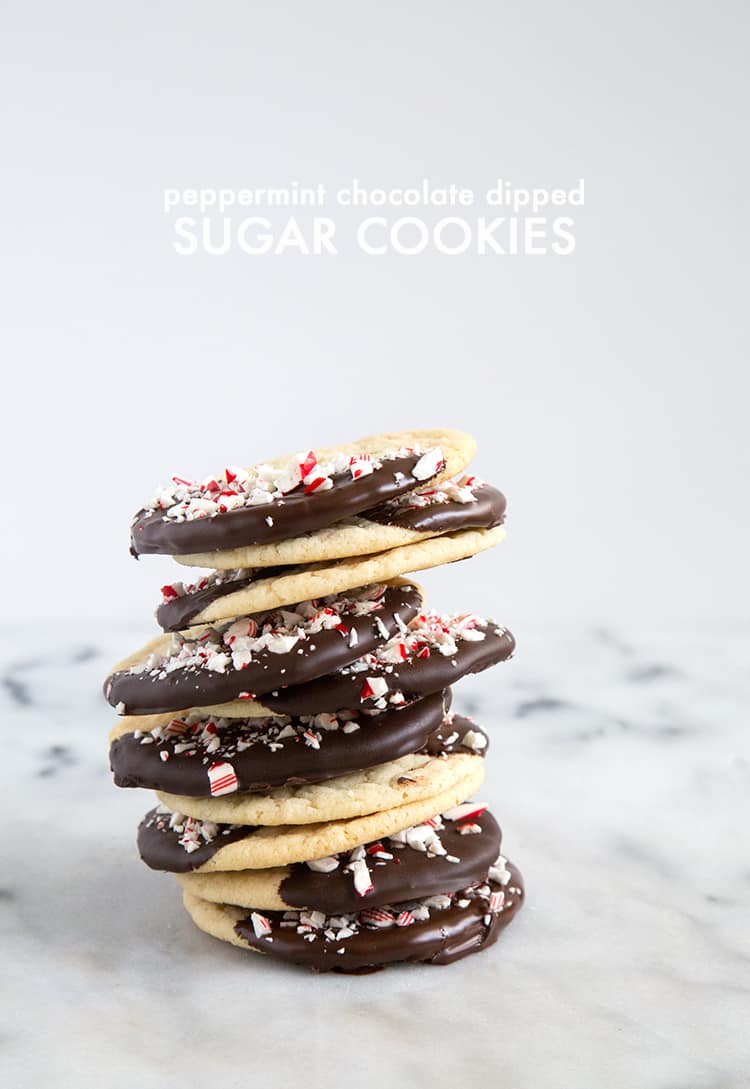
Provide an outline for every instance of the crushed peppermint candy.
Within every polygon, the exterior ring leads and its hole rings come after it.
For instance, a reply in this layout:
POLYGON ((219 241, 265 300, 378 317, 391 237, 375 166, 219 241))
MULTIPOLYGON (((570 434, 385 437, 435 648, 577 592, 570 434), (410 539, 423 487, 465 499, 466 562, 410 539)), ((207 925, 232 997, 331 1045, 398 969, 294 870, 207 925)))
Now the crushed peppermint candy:
POLYGON ((387 501, 378 509, 385 513, 396 513, 405 509, 421 509, 449 503, 469 504, 478 502, 477 491, 486 485, 484 481, 475 476, 466 476, 459 481, 443 480, 433 486, 418 488, 387 501))
POLYGON ((346 949, 341 943, 361 932, 408 927, 428 920, 434 912, 439 913, 453 907, 465 909, 474 901, 479 901, 487 910, 483 916, 486 925, 490 925, 494 916, 501 913, 509 904, 507 896, 501 891, 492 889, 485 883, 477 883, 460 890, 452 895, 438 894, 403 903, 363 909, 357 912, 326 915, 322 911, 292 910, 271 913, 271 920, 254 911, 247 919, 259 941, 272 933, 274 923, 282 930, 294 930, 305 942, 321 942, 334 945, 333 953, 340 954, 346 949), (270 923, 270 930, 266 929, 265 923, 270 923))
MULTIPOLYGON (((344 676, 364 674, 360 698, 362 702, 371 700, 376 709, 384 709, 388 704, 399 705, 405 702, 404 694, 397 690, 390 692, 387 677, 398 666, 410 660, 428 658, 434 653, 450 658, 455 657, 462 642, 481 642, 490 634, 501 637, 508 631, 490 620, 471 613, 449 615, 427 612, 418 615, 407 625, 400 626, 399 632, 373 651, 364 655, 338 672, 344 676)), ((478 734, 467 747, 478 749, 484 748, 478 734)))
POLYGON ((360 479, 382 468, 387 461, 412 455, 419 457, 412 472, 417 480, 426 480, 440 472, 445 465, 441 447, 435 447, 424 451, 418 447, 350 455, 339 452, 320 462, 315 452, 299 453, 282 465, 258 464, 248 468, 229 466, 222 473, 196 482, 173 475, 170 483, 159 488, 143 509, 147 514, 161 512, 163 521, 180 522, 192 521, 228 513, 235 510, 283 502, 285 496, 293 492, 309 494, 330 490, 337 482, 360 479))
POLYGON ((507 867, 507 860, 504 856, 500 855, 488 872, 488 879, 502 886, 506 886, 510 880, 511 874, 507 867))
POLYGON ((271 924, 268 918, 258 912, 252 912, 250 918, 256 938, 264 938, 271 940, 272 929, 271 924))
MULTIPOLYGON (((199 759, 206 767, 220 759, 230 762, 238 754, 259 745, 273 752, 283 751, 287 744, 303 744, 318 750, 325 741, 325 736, 340 730, 346 734, 359 730, 355 711, 341 711, 334 714, 323 712, 307 716, 292 717, 283 715, 243 718, 228 718, 208 715, 198 710, 158 725, 146 732, 134 731, 133 738, 141 743, 155 744, 160 760, 165 761, 173 755, 199 759)), ((376 717, 378 713, 364 710, 359 713, 368 719, 376 717)))
POLYGON ((158 831, 166 833, 171 832, 177 837, 177 843, 189 854, 206 845, 213 843, 216 839, 233 832, 241 826, 230 824, 221 824, 208 820, 202 820, 169 810, 165 805, 159 805, 145 818, 145 827, 149 829, 155 827, 158 831))
POLYGON ((440 447, 434 447, 424 453, 412 470, 412 475, 419 480, 425 480, 431 478, 444 469, 445 463, 440 447))
MULTIPOLYGON (((430 859, 441 858, 448 863, 458 863, 461 859, 447 853, 439 834, 446 826, 443 820, 448 819, 447 813, 433 817, 421 824, 392 833, 382 841, 355 847, 351 851, 306 862, 307 867, 316 872, 329 873, 341 867, 342 872, 351 875, 357 896, 365 897, 374 890, 370 865, 376 867, 399 861, 396 854, 406 847, 424 854, 430 859), (386 850, 385 840, 389 846, 386 850)), ((469 803, 468 807, 474 816, 485 810, 476 803, 469 803)), ((475 834, 481 834, 482 830, 479 824, 474 824, 475 834)))
POLYGON ((215 570, 197 580, 193 583, 186 583, 179 581, 161 586, 162 603, 167 604, 184 596, 227 585, 237 582, 246 582, 252 579, 259 573, 265 573, 265 569, 249 568, 238 568, 224 571, 215 570))
POLYGON ((322 631, 337 630, 345 637, 349 638, 350 630, 345 622, 347 618, 371 615, 384 607, 383 598, 387 588, 381 584, 350 591, 344 596, 333 595, 300 603, 292 608, 281 608, 251 617, 243 617, 218 623, 195 634, 174 632, 167 651, 153 653, 126 671, 132 674, 146 673, 154 679, 163 679, 177 669, 207 670, 222 673, 229 669, 242 670, 261 652, 287 654, 302 642, 312 652, 316 647, 308 642, 309 637, 322 631))

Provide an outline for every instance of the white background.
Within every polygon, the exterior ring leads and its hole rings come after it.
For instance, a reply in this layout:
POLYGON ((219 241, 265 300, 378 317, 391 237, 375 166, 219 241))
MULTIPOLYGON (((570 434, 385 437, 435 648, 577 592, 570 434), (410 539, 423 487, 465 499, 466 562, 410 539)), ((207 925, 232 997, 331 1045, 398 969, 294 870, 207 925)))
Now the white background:
POLYGON ((748 380, 741 353, 740 322, 746 303, 746 158, 740 146, 746 107, 744 4, 455 4, 189 4, 17 4, 2 33, 4 88, 2 298, 7 314, 2 427, 7 565, 23 569, 4 588, 4 611, 36 621, 141 622, 146 628, 169 562, 127 556, 129 516, 173 471, 189 476, 384 429, 446 425, 472 430, 481 445, 475 468, 509 495, 509 542, 497 553, 428 576, 433 603, 492 613, 518 631, 528 624, 736 625, 746 617, 748 533, 746 428, 748 380), (411 185, 425 178, 483 188, 502 176, 518 185, 569 186, 586 177, 573 257, 177 257, 160 201, 164 186, 325 184, 411 185))

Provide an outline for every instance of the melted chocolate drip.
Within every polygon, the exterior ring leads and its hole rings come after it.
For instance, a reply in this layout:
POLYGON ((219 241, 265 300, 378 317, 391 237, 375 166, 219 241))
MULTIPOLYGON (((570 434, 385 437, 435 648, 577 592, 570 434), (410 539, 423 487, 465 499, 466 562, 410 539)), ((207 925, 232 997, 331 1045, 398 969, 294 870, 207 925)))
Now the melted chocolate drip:
POLYGON ((366 908, 414 900, 436 894, 450 892, 483 881, 500 853, 501 831, 493 816, 486 811, 471 821, 483 829, 479 834, 460 834, 457 823, 449 822, 437 833, 448 854, 460 860, 452 863, 441 856, 432 856, 408 846, 397 848, 385 836, 382 841, 383 849, 395 857, 380 864, 369 854, 367 860, 373 890, 364 896, 357 895, 351 873, 344 871, 350 855, 341 854, 338 869, 325 873, 314 871, 305 862, 289 866, 289 876, 282 881, 279 890, 283 900, 291 907, 318 910, 330 915, 354 913, 366 908))
MULTIPOLYGON (((228 702, 247 692, 260 696, 284 684, 300 685, 337 670, 376 648, 399 629, 393 613, 406 623, 416 615, 421 605, 421 597, 416 588, 401 585, 388 587, 383 597, 383 607, 374 613, 362 616, 345 616, 344 622, 348 630, 356 629, 358 638, 357 644, 351 647, 349 637, 334 629, 320 632, 299 641, 289 653, 279 654, 261 650, 243 670, 228 668, 224 673, 196 667, 180 668, 163 675, 152 676, 150 672, 132 673, 128 671, 116 672, 107 679, 104 688, 105 697, 113 707, 123 702, 128 713, 133 715, 170 712, 228 702), (387 635, 380 631, 376 619, 383 625, 387 635)), ((306 707, 297 714, 312 713, 306 707)))
POLYGON ((163 511, 148 512, 142 509, 137 515, 131 531, 131 553, 135 556, 152 553, 175 555, 207 552, 249 545, 275 542, 326 527, 348 516, 357 514, 426 483, 415 478, 412 472, 421 455, 413 454, 407 456, 384 459, 381 468, 354 480, 348 471, 333 476, 333 487, 326 491, 317 491, 307 494, 301 485, 278 500, 207 517, 181 522, 165 519, 163 511))
POLYGON ((419 507, 397 504, 386 504, 365 513, 362 517, 380 524, 436 534, 473 528, 483 528, 488 529, 503 523, 507 501, 500 491, 488 484, 483 484, 476 489, 476 501, 469 503, 449 501, 419 507))
POLYGON ((515 639, 509 631, 487 626, 485 639, 480 642, 460 641, 456 655, 448 657, 433 649, 427 658, 415 657, 399 665, 394 665, 389 673, 380 669, 332 673, 309 683, 281 688, 263 694, 263 705, 276 712, 297 715, 339 710, 343 708, 354 709, 362 704, 361 695, 365 680, 371 673, 384 678, 390 692, 402 691, 407 701, 420 698, 448 687, 465 675, 481 671, 511 656, 515 648, 515 639))
MULTIPOLYGON (((189 733, 144 744, 131 733, 112 741, 109 760, 118 787, 142 787, 196 798, 210 796, 207 768, 216 761, 230 761, 237 777, 239 791, 264 791, 278 787, 316 783, 367 768, 423 750, 433 754, 456 751, 465 732, 480 729, 469 720, 456 715, 449 725, 444 725, 444 693, 438 693, 399 709, 393 709, 374 715, 360 714, 353 722, 360 728, 344 733, 344 722, 335 730, 318 730, 320 740, 318 749, 306 744, 302 736, 286 738, 275 751, 259 740, 238 752, 235 742, 247 732, 246 720, 237 720, 219 730, 222 747, 210 753, 197 741, 192 749, 176 753, 175 746, 183 747, 190 738, 189 733), (456 731, 460 739, 446 747, 445 739, 456 731)), ((251 720, 247 724, 250 728, 264 720, 251 720)))
POLYGON ((501 912, 490 914, 486 898, 472 898, 468 906, 460 907, 455 904, 443 910, 432 910, 428 919, 408 926, 374 930, 363 928, 349 938, 328 940, 321 933, 310 943, 292 927, 283 928, 279 925, 283 917, 282 912, 264 912, 272 927, 272 941, 255 936, 250 916, 239 920, 235 925, 235 933, 252 948, 284 961, 309 967, 315 970, 362 973, 377 970, 391 962, 420 962, 439 965, 448 964, 493 944, 518 911, 523 901, 523 887, 520 872, 510 863, 511 880, 505 889, 492 882, 488 883, 492 892, 504 892, 505 901, 501 912))

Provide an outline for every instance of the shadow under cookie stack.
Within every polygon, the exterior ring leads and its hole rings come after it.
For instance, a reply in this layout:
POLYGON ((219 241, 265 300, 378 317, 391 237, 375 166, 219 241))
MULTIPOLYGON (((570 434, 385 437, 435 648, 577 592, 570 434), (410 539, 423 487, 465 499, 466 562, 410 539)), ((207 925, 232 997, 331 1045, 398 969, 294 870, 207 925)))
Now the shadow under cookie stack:
POLYGON ((185 908, 200 929, 240 947, 321 971, 368 972, 397 961, 445 964, 491 945, 520 907, 524 894, 520 874, 501 853, 501 831, 484 803, 470 800, 483 781, 488 737, 479 725, 451 709, 453 684, 512 656, 514 641, 508 630, 473 613, 446 615, 429 610, 413 573, 474 555, 502 541, 505 499, 494 487, 464 473, 476 450, 473 438, 453 429, 394 433, 224 473, 198 483, 174 477, 136 516, 131 529, 132 554, 166 553, 188 568, 209 569, 164 587, 156 616, 163 633, 115 667, 105 683, 105 696, 121 717, 110 735, 110 761, 117 786, 155 789, 159 804, 147 813, 138 830, 138 850, 148 867, 173 873, 182 887, 185 908))

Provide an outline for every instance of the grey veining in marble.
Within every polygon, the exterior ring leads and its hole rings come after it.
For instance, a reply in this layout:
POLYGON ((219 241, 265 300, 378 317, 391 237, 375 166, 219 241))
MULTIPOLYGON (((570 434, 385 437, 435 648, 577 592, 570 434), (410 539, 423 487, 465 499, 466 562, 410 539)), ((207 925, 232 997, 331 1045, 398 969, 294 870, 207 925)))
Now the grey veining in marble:
POLYGON ((526 875, 528 905, 493 950, 446 968, 397 968, 369 977, 314 977, 222 945, 195 930, 182 911, 177 887, 138 862, 133 833, 150 795, 112 787, 106 762, 106 734, 112 717, 97 689, 108 664, 141 639, 127 630, 44 635, 21 628, 3 636, 0 652, 5 815, 0 900, 3 934, 2 1035, 4 1086, 23 1089, 267 1086, 447 1087, 473 1085, 527 1089, 743 1089, 750 1085, 750 853, 748 849, 750 638, 738 635, 567 630, 519 632, 519 658, 456 688, 456 707, 474 713, 490 730, 494 741, 483 791, 504 828, 506 850, 526 875))

